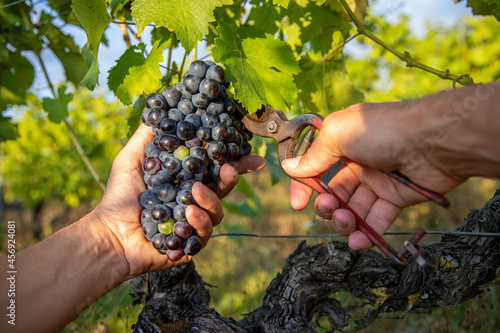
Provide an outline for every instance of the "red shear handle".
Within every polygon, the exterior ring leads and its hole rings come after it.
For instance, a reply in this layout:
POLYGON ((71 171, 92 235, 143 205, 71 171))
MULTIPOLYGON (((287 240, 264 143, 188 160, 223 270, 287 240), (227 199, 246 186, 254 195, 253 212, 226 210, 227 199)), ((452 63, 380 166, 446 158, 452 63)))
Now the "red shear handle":
POLYGON ((302 183, 312 188, 321 194, 326 193, 333 195, 338 201, 341 207, 350 211, 354 216, 356 220, 357 228, 365 234, 370 240, 376 246, 395 263, 402 266, 408 265, 405 259, 399 257, 397 252, 369 225, 364 220, 324 183, 317 178, 298 178, 292 177, 293 179, 302 183))

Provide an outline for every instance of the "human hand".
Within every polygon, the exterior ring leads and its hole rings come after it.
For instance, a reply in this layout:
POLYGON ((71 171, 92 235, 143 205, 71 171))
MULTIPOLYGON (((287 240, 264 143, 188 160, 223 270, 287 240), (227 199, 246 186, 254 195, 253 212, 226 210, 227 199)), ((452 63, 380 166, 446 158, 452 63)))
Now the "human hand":
MULTIPOLYGON (((415 137, 423 134, 414 131, 415 123, 411 119, 414 115, 412 103, 395 103, 365 104, 354 105, 345 110, 334 112, 324 119, 321 130, 309 150, 302 157, 283 161, 282 166, 286 173, 295 177, 307 177, 320 176, 341 159, 345 165, 327 185, 380 235, 387 230, 404 208, 426 200, 423 196, 387 176, 378 170, 398 170, 418 184, 432 190, 443 193, 458 185, 462 180, 454 179, 444 171, 434 165, 433 161, 425 155, 417 168, 407 162, 407 156, 415 150, 415 137)), ((374 245, 361 231, 355 231, 356 223, 353 214, 347 210, 340 208, 339 203, 332 195, 322 194, 317 196, 314 204, 317 214, 326 219, 332 219, 334 228, 343 235, 349 235, 349 245, 353 248, 368 248, 374 245)), ((291 204, 294 209, 300 210, 306 207, 313 193, 313 189, 293 180, 290 187, 290 196, 291 204)))
MULTIPOLYGON (((146 188, 143 180, 142 163, 145 157, 144 148, 147 143, 151 142, 154 136, 150 127, 141 124, 136 132, 114 160, 111 172, 104 195, 94 211, 99 218, 103 228, 108 233, 113 245, 121 254, 129 267, 128 279, 145 272, 163 270, 189 261, 192 257, 185 255, 180 261, 174 262, 169 261, 166 255, 160 254, 144 236, 140 220, 142 208, 139 202, 139 196, 146 188)), ((213 231, 213 227, 221 222, 224 213, 218 196, 202 183, 196 182, 192 189, 193 197, 201 208, 190 205, 186 211, 187 220, 193 227, 205 246, 213 231)), ((259 170, 265 166, 265 160, 259 156, 251 155, 225 165, 221 168, 219 186, 221 190, 219 194, 221 199, 225 196, 237 185, 239 174, 259 170)))

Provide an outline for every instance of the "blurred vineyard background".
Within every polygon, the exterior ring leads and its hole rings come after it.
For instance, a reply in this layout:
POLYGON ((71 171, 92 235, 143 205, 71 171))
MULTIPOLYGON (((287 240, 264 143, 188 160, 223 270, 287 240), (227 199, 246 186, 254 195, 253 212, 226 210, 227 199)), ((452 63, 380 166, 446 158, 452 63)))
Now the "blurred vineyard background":
MULTIPOLYGON (((28 247, 82 216, 94 207, 102 193, 76 152, 63 124, 49 122, 38 99, 34 97, 27 105, 10 110, 18 126, 20 138, 0 144, 0 210, 4 228, 8 220, 15 220, 18 250, 28 247)), ((500 23, 493 18, 467 16, 448 26, 441 25, 439 21, 429 21, 419 34, 410 28, 409 17, 392 13, 398 8, 392 8, 367 16, 366 23, 380 38, 401 51, 408 51, 414 58, 427 65, 460 74, 470 73, 476 83, 500 80, 500 23)), ((269 239, 241 237, 216 237, 193 259, 211 294, 211 305, 224 316, 240 319, 260 305, 267 286, 281 269, 287 257, 302 239, 269 239)), ((265 170, 243 176, 237 189, 224 200, 226 214, 223 222, 214 233, 239 232, 283 235, 333 233, 330 222, 317 218, 311 205, 301 212, 291 210, 288 195, 289 180, 285 179, 273 163, 265 170)), ((346 46, 344 62, 351 80, 367 102, 409 100, 452 87, 452 83, 415 69, 408 68, 391 54, 361 36, 346 46)), ((74 97, 69 106, 71 125, 78 134, 85 151, 103 179, 107 179, 113 159, 127 140, 127 120, 133 110, 122 105, 101 88, 91 92, 83 88, 71 87, 74 97)), ((500 332, 498 316, 500 305, 500 287, 488 288, 481 296, 451 309, 436 309, 432 315, 409 314, 403 319, 378 318, 365 332, 500 332)), ((405 231, 418 229, 452 231, 461 224, 470 209, 480 208, 500 186, 499 180, 473 179, 447 194, 453 206, 447 210, 432 204, 422 204, 405 210, 390 231, 405 231)), ((66 327, 65 332, 128 332, 141 310, 139 305, 131 307, 130 286, 126 283, 105 296, 66 327)), ((273 155, 274 145, 256 137, 254 145, 258 154, 273 155)), ((395 247, 400 249, 402 238, 393 236, 385 238, 395 247)), ((329 241, 329 238, 307 238, 309 244, 329 241)), ((424 243, 439 242, 439 236, 426 236, 424 243)), ((335 295, 345 303, 354 302, 349 295, 335 295)), ((300 113, 304 107, 297 103, 293 112, 300 113)), ((2 239, 2 258, 5 243, 2 239)), ((359 315, 367 312, 363 307, 359 315)))

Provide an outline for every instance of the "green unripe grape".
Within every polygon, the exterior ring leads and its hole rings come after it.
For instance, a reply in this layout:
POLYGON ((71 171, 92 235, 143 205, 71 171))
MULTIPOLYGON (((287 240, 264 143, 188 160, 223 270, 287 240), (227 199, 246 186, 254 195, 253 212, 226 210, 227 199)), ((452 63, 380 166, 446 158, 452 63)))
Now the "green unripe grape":
POLYGON ((189 148, 183 145, 180 145, 174 152, 174 157, 182 161, 185 157, 189 156, 190 152, 189 153, 189 148))
POLYGON ((172 218, 167 221, 163 223, 159 223, 158 226, 158 230, 162 233, 166 235, 168 235, 172 234, 174 223, 175 225, 176 220, 172 218))

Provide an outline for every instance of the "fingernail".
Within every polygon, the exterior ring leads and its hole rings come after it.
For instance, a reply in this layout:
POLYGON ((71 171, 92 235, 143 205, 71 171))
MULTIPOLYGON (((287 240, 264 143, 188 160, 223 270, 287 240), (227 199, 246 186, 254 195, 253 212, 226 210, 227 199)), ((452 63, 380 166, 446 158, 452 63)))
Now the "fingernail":
POLYGON ((348 226, 347 223, 336 218, 335 218, 334 222, 336 226, 339 230, 345 230, 347 227, 348 226))
POLYGON ((283 160, 282 165, 282 167, 290 170, 295 169, 299 164, 301 157, 297 157, 295 158, 291 158, 283 160))

